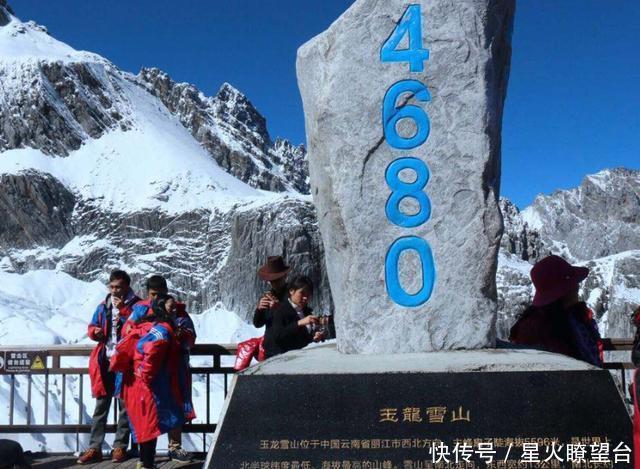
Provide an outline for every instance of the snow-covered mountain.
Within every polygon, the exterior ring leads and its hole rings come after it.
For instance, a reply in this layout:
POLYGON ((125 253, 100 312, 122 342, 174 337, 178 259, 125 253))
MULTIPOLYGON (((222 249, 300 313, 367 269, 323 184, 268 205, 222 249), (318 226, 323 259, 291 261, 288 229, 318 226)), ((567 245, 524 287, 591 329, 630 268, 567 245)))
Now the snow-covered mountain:
POLYGON ((176 83, 158 69, 144 69, 137 75, 126 73, 98 54, 76 50, 50 36, 44 27, 17 19, 3 0, 0 4, 0 184, 0 270, 20 274, 44 268, 64 272, 84 281, 105 280, 109 270, 118 266, 131 272, 138 291, 145 276, 156 273, 168 276, 171 286, 196 314, 221 303, 246 318, 265 286, 255 276, 256 269, 269 254, 284 253, 296 272, 309 274, 318 285, 316 303, 323 309, 330 309, 330 295, 323 262, 323 250, 308 189, 305 148, 281 139, 272 140, 267 131, 266 122, 244 94, 224 83, 215 97, 207 97, 190 84, 176 83))
MULTIPOLYGON (((233 343, 262 333, 245 322, 266 285, 256 278, 256 270, 268 255, 283 253, 296 272, 310 275, 317 285, 315 302, 320 311, 332 308, 323 258, 323 249, 308 188, 306 150, 283 139, 270 139, 265 119, 241 92, 225 83, 214 97, 208 97, 189 84, 177 83, 158 69, 144 69, 137 75, 125 72, 98 54, 76 50, 50 36, 42 25, 18 20, 5 1, 0 2, 0 267, 0 345, 39 345, 89 342, 85 328, 97 303, 106 295, 104 283, 111 268, 123 268, 131 273, 138 293, 146 276, 158 273, 167 276, 172 291, 188 304, 201 343, 233 343)), ((20 435, 26 449, 67 450, 76 447, 73 435, 20 435)), ((49 418, 58 422, 61 410, 62 382, 52 378, 49 399, 49 418)), ((38 424, 44 400, 43 382, 34 378, 31 421, 38 424)), ((80 392, 77 377, 67 379, 67 422, 77 421, 77 411, 71 400, 80 392)), ((18 376, 15 423, 26 423, 24 384, 18 376)), ((222 404, 222 378, 213 377, 211 399, 213 420, 222 404)), ((9 379, 0 378, 0 422, 7 423, 9 379)), ((194 399, 197 408, 204 409, 204 381, 194 377, 194 399)), ((84 420, 88 421, 93 407, 87 380, 84 384, 84 420)), ((202 447, 197 435, 185 436, 187 446, 202 447)), ((192 365, 206 365, 193 358, 192 365)))
POLYGON ((551 253, 563 256, 571 262, 590 267, 591 273, 582 286, 582 294, 597 316, 602 334, 609 337, 632 337, 633 333, 629 319, 632 312, 640 303, 640 171, 618 168, 603 171, 585 177, 579 187, 568 190, 559 190, 548 196, 538 196, 531 205, 520 212, 509 200, 502 198, 500 204, 504 220, 505 231, 502 239, 497 278, 499 297, 498 335, 505 338, 514 320, 530 300, 532 292, 529 272, 534 262, 551 253))

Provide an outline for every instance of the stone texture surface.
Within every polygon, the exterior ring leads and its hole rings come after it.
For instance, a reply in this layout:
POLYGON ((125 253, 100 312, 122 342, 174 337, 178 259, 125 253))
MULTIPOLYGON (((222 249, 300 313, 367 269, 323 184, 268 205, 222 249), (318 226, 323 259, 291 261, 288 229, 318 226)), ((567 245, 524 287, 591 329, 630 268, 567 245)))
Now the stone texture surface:
MULTIPOLYGON (((510 57, 510 39, 514 9, 513 0, 422 0, 422 5, 424 46, 431 52, 423 72, 411 73, 406 63, 380 63, 380 50, 410 2, 402 1, 359 0, 326 31, 298 49, 297 71, 305 112, 312 194, 318 211, 318 220, 326 251, 326 261, 335 303, 339 351, 349 353, 391 353, 491 347, 495 338, 496 300, 495 273, 502 226, 498 205, 502 109, 506 90, 510 57), (434 251, 437 279, 431 299, 419 308, 399 308, 385 293, 384 258, 392 241, 408 234, 426 239, 434 251), (384 141, 380 104, 389 86, 403 79, 419 80, 426 84, 433 99, 425 105, 408 98, 409 103, 421 105, 430 117, 431 131, 428 142, 410 152, 394 150, 384 141), (412 155, 427 163, 432 175, 426 190, 432 205, 432 218, 419 228, 403 229, 391 224, 385 217, 385 204, 390 193, 384 178, 386 167, 397 157, 412 155)), ((408 254, 401 262, 401 281, 409 293, 419 288, 415 256, 408 254)))
POLYGON ((530 349, 495 349, 452 351, 443 351, 428 353, 394 354, 380 354, 365 356, 356 356, 338 353, 335 343, 328 343, 304 350, 298 350, 274 357, 249 368, 241 374, 247 375, 328 374, 428 373, 501 372, 528 371, 542 371, 599 370, 590 364, 562 355, 530 349))

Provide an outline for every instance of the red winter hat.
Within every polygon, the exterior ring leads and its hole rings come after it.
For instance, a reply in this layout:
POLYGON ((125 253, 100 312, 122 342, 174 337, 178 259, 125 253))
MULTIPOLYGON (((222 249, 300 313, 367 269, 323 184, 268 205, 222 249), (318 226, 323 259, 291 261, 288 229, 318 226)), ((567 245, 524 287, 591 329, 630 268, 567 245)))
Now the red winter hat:
POLYGON ((588 276, 589 269, 585 267, 576 267, 571 265, 561 257, 555 255, 551 255, 536 263, 531 270, 530 275, 536 290, 534 297, 532 302, 533 306, 540 307, 550 304, 560 299, 569 293, 582 281, 588 276))

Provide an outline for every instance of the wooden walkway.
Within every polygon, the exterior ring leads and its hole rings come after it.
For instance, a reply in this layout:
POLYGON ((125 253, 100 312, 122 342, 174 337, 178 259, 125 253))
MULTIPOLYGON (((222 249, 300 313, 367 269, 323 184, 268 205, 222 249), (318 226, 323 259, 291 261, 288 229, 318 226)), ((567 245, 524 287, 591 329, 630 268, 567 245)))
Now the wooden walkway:
MULTIPOLYGON (((51 455, 39 453, 34 453, 30 459, 33 463, 34 468, 60 469, 65 468, 111 469, 135 469, 138 459, 133 458, 119 464, 113 463, 107 459, 100 463, 84 465, 80 465, 76 464, 77 457, 72 455, 51 455)), ((202 468, 206 455, 202 454, 193 454, 194 460, 189 463, 172 461, 164 455, 158 455, 156 458, 156 467, 160 469, 172 469, 176 468, 185 469, 198 469, 202 468)))

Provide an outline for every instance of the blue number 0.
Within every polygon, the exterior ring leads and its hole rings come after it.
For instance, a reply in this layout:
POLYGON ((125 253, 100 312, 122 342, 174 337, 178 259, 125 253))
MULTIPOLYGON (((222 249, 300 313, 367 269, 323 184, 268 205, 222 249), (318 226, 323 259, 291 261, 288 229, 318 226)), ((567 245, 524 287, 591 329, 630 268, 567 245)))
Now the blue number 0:
POLYGON ((413 80, 404 80, 394 84, 389 88, 384 97, 382 113, 384 134, 389 145, 397 149, 412 149, 418 147, 426 141, 430 132, 430 122, 427 114, 421 107, 411 104, 405 104, 397 107, 398 98, 405 93, 412 93, 420 102, 429 102, 431 97, 425 85, 419 81, 413 80), (403 137, 398 134, 397 125, 400 120, 405 118, 412 119, 416 127, 416 131, 414 135, 410 137, 403 137))
POLYGON ((402 306, 409 307, 416 307, 428 301, 431 296, 433 289, 436 275, 435 270, 435 264, 431 248, 428 243, 424 239, 414 236, 398 238, 389 248, 385 261, 385 280, 388 295, 393 301, 402 306), (414 294, 410 294, 405 291, 401 285, 399 275, 399 265, 400 255, 407 250, 413 250, 417 252, 420 258, 422 267, 422 286, 419 291, 414 294))
POLYGON ((410 157, 405 157, 394 160, 387 168, 385 178, 392 192, 388 199, 385 207, 387 218, 393 223, 399 226, 411 228, 416 227, 424 223, 430 218, 431 212, 431 205, 429 199, 423 190, 428 182, 430 174, 427 165, 422 161, 416 158, 410 157), (403 214, 400 208, 400 204, 403 199, 408 197, 414 199, 419 203, 419 208, 418 212, 412 215, 403 214), (402 181, 399 176, 401 171, 408 169, 415 171, 416 177, 415 181, 410 183, 402 181))
POLYGON ((422 72, 424 68, 424 61, 429 59, 429 50, 422 48, 422 33, 420 4, 414 4, 408 6, 399 23, 391 35, 383 45, 381 49, 380 57, 382 62, 409 62, 411 72, 422 72), (408 35, 408 49, 397 49, 400 43, 405 35, 408 35))

